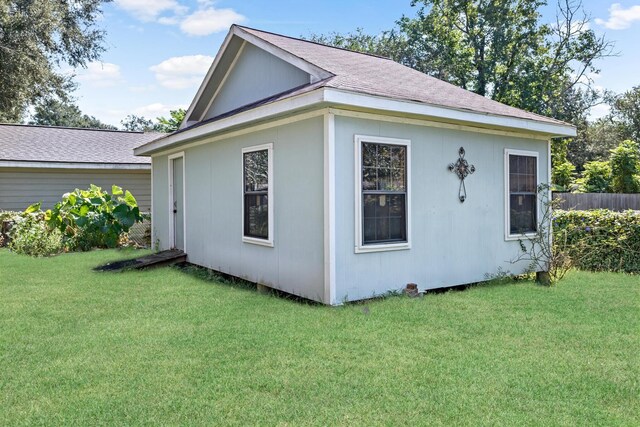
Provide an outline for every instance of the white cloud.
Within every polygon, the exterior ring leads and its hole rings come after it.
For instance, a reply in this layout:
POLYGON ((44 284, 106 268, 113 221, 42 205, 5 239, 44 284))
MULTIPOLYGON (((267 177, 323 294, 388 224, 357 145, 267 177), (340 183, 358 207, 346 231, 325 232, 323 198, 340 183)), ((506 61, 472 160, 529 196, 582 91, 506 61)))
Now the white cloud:
POLYGON ((603 117, 609 114, 611 109, 610 105, 604 104, 600 104, 591 108, 589 112, 589 117, 593 120, 603 117))
POLYGON ((180 27, 183 32, 192 36, 204 36, 227 30, 233 24, 243 22, 246 18, 232 9, 218 9, 211 7, 199 10, 188 16, 180 23, 180 27))
POLYGON ((212 63, 214 58, 210 56, 200 55, 173 57, 151 67, 150 70, 154 72, 157 80, 161 86, 171 89, 183 89, 199 85, 212 63))
POLYGON ((135 18, 144 22, 156 22, 163 25, 179 26, 183 33, 192 36, 205 36, 226 30, 234 23, 244 22, 245 17, 231 8, 219 9, 215 8, 213 0, 197 0, 197 9, 191 12, 189 7, 183 5, 177 0, 115 0, 116 6, 128 12, 135 18))
POLYGON ((153 118, 164 115, 166 116, 170 110, 170 106, 160 103, 153 103, 148 105, 140 107, 134 109, 133 114, 140 116, 143 116, 149 118, 153 118))
POLYGON ((184 105, 169 105, 158 102, 136 108, 133 110, 133 114, 145 117, 149 119, 155 119, 160 116, 169 117, 170 113, 170 110, 175 110, 181 108, 188 108, 184 105))
POLYGON ((158 17, 164 13, 169 12, 180 15, 187 12, 188 8, 180 4, 175 0, 115 0, 116 6, 130 13, 139 19, 146 22, 155 21, 158 17))
POLYGON ((609 17, 606 21, 600 18, 596 18, 595 21, 598 25, 602 25, 606 28, 614 30, 620 30, 629 28, 634 21, 640 21, 640 5, 635 5, 628 8, 624 9, 620 3, 613 3, 609 9, 609 17))
POLYGON ((80 69, 76 70, 77 74, 77 80, 88 83, 96 87, 109 87, 117 85, 123 81, 121 74, 120 67, 114 63, 91 62, 87 64, 87 69, 80 69))

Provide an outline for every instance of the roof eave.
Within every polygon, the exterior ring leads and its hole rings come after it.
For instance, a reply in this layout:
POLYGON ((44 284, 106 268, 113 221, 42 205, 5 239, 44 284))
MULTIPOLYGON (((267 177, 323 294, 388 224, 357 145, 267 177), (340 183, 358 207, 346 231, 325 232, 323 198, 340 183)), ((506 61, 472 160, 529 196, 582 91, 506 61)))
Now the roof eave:
POLYGON ((509 129, 526 133, 543 134, 551 138, 576 136, 576 127, 569 124, 563 123, 552 123, 543 121, 491 114, 469 110, 462 110, 399 99, 390 98, 331 88, 327 88, 325 92, 325 101, 332 105, 342 105, 390 113, 398 113, 424 117, 452 123, 459 123, 498 129, 509 129))
POLYGON ((576 127, 566 124, 545 122, 508 116, 500 116, 479 112, 459 110, 421 103, 323 87, 297 96, 276 101, 227 117, 153 141, 135 149, 134 154, 140 156, 149 156, 177 145, 212 134, 242 127, 257 122, 306 110, 331 106, 357 108, 382 113, 404 114, 447 122, 492 129, 511 130, 551 138, 576 136, 576 127))
POLYGON ((272 118, 290 114, 318 106, 323 102, 323 89, 319 88, 309 92, 260 106, 199 126, 156 140, 134 149, 134 154, 140 156, 148 156, 180 144, 215 133, 229 130, 272 118))
POLYGON ((143 170, 151 170, 151 163, 107 163, 75 162, 42 161, 34 160, 0 160, 0 167, 5 168, 27 168, 50 169, 70 169, 93 170, 126 170, 130 171, 143 170))

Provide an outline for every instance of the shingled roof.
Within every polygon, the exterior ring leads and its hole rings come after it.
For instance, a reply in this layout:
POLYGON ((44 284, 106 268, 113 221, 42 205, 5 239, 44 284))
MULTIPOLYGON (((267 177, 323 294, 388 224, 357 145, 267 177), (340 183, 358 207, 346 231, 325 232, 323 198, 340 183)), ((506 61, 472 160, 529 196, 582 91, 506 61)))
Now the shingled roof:
POLYGON ((506 105, 422 73, 383 57, 348 50, 241 26, 233 25, 188 110, 184 121, 178 131, 138 147, 135 151, 137 155, 148 155, 177 144, 259 121, 273 119, 297 112, 324 107, 387 115, 405 116, 409 118, 451 123, 474 127, 520 132, 544 137, 575 136, 576 129, 573 125, 506 105), (309 82, 263 99, 257 99, 250 103, 212 117, 206 117, 217 94, 231 71, 244 43, 250 43, 309 74, 309 82))
POLYGON ((139 165, 150 164, 150 159, 133 155, 134 148, 159 137, 157 133, 132 132, 92 129, 56 127, 12 124, 0 124, 0 161, 29 162, 82 163, 114 165, 139 165))
POLYGON ((322 81, 322 86, 370 95, 417 102, 456 109, 531 120, 555 124, 565 124, 564 122, 511 107, 417 71, 387 58, 352 51, 245 27, 237 26, 242 30, 326 71, 334 76, 322 81))

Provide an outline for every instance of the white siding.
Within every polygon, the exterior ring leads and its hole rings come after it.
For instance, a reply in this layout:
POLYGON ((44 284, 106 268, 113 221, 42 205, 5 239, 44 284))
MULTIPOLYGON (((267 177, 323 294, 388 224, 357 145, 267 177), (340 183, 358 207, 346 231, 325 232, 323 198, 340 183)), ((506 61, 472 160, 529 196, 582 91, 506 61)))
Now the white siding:
POLYGON ((310 76, 303 71, 249 43, 246 43, 228 76, 216 96, 210 109, 205 115, 205 119, 211 118, 238 108, 283 92, 310 82, 310 76))
POLYGON ((0 210, 6 210, 21 211, 33 203, 42 202, 44 208, 50 208, 61 199, 62 195, 77 188, 83 189, 88 188, 91 183, 110 191, 113 184, 117 185, 131 192, 136 198, 140 206, 141 211, 146 212, 150 211, 151 193, 151 187, 150 171, 114 171, 61 169, 57 170, 8 168, 0 168, 0 210))
POLYGON ((510 264, 519 251, 518 241, 505 241, 505 213, 504 150, 510 148, 535 151, 539 153, 539 181, 547 182, 547 145, 544 141, 360 119, 337 117, 336 122, 336 288, 337 301, 362 299, 391 290, 403 288, 407 283, 418 283, 420 290, 466 284, 485 280, 485 275, 498 273, 498 267, 516 274, 525 271, 526 263, 510 264), (407 139, 411 140, 411 245, 410 249, 391 252, 355 253, 355 191, 354 138, 355 134, 407 139), (459 179, 446 167, 458 159, 458 148, 465 147, 467 162, 476 166, 476 172, 466 179, 467 200, 462 204, 458 199, 459 179))
MULTIPOLYGON (((186 250, 189 262, 318 301, 324 301, 323 204, 323 117, 311 119, 185 149, 186 195, 185 207, 186 235, 186 250), (273 184, 274 230, 274 247, 269 247, 243 242, 242 214, 242 149, 273 142, 273 184)), ((154 242, 158 241, 162 250, 169 247, 169 221, 167 155, 153 157, 154 185, 154 242)))
MULTIPOLYGON (((517 274, 525 271, 526 263, 510 264, 519 251, 518 242, 504 240, 505 214, 504 149, 509 148, 539 152, 539 181, 545 182, 549 172, 546 142, 539 140, 337 116, 335 120, 335 303, 366 298, 403 287, 410 282, 417 283, 422 290, 477 282, 501 269, 517 274), (367 135, 411 140, 411 249, 371 253, 355 253, 355 135, 367 135), (462 146, 466 151, 466 159, 476 167, 476 172, 466 179, 467 199, 463 204, 458 199, 459 179, 446 167, 458 159, 458 149, 462 146)), ((319 117, 185 149, 187 251, 190 262, 260 283, 311 299, 328 303, 325 292, 323 118, 319 117), (242 148, 273 142, 275 229, 273 249, 242 242, 242 148)), ((164 249, 168 243, 167 155, 154 157, 154 237, 164 249)))

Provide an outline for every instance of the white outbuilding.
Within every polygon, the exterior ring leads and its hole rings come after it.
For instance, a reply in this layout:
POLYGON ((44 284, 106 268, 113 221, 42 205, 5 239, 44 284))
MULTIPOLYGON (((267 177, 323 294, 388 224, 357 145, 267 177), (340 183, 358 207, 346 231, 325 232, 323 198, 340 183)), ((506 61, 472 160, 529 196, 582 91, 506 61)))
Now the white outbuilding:
POLYGON ((403 288, 408 283, 417 283, 420 290, 472 283, 503 270, 521 274, 529 265, 511 262, 518 254, 520 236, 537 230, 541 207, 535 188, 550 180, 550 138, 576 135, 574 126, 498 103, 383 58, 233 25, 193 101, 180 130, 135 149, 136 155, 152 157, 152 239, 161 249, 182 248, 190 262, 333 306, 403 288))

